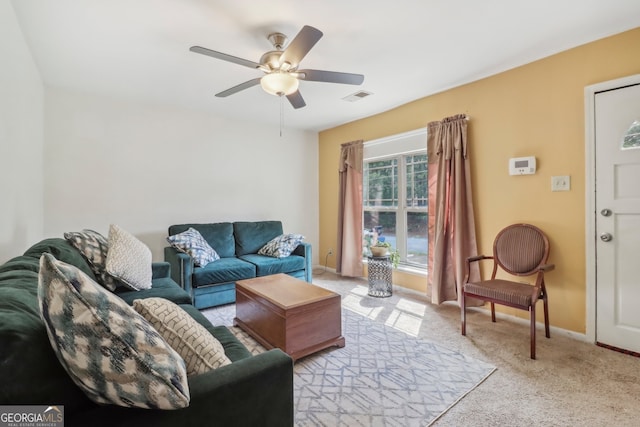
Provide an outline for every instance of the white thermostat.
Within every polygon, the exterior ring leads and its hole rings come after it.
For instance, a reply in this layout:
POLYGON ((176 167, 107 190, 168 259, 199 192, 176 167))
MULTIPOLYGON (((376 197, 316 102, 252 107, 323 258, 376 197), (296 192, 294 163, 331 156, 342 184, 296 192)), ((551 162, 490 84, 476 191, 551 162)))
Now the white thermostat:
POLYGON ((523 157, 513 158, 509 159, 509 175, 520 175, 535 174, 536 170, 536 158, 532 156, 527 157, 523 157))

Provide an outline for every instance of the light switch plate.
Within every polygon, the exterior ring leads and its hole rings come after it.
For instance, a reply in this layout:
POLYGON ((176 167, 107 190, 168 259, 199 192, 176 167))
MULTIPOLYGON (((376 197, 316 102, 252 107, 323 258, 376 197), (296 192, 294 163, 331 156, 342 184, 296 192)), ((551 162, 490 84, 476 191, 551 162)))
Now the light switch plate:
POLYGON ((552 176, 551 181, 551 189, 553 192, 560 191, 570 191, 570 176, 552 176))

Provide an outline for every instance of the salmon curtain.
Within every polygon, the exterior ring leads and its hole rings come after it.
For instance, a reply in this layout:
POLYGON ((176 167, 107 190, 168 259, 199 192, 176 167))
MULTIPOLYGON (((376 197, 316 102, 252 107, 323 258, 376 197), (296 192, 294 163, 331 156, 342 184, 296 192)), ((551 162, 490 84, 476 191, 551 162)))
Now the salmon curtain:
POLYGON ((359 277, 363 275, 362 251, 363 228, 362 211, 363 154, 363 140, 342 144, 339 165, 339 190, 338 235, 336 253, 336 272, 342 276, 359 277))
MULTIPOLYGON (((477 247, 473 209, 467 134, 467 120, 465 115, 461 114, 446 118, 441 121, 428 123, 427 146, 428 152, 429 210, 429 255, 428 268, 429 274, 427 293, 433 303, 439 304, 445 301, 457 301, 460 305, 461 288, 466 272, 466 258, 477 255, 477 247)), ((473 262, 469 280, 479 280, 480 276, 478 264, 473 262)))

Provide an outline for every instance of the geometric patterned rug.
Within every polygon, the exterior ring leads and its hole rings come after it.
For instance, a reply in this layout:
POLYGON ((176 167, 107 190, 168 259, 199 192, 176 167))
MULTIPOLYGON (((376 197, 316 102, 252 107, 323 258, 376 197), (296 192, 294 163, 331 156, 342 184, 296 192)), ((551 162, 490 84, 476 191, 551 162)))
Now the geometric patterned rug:
MULTIPOLYGON (((495 367, 448 349, 438 344, 414 337, 349 310, 342 308, 343 334, 347 342, 344 348, 333 347, 306 357, 296 362, 294 368, 295 426, 315 427, 320 426, 334 427, 341 426, 376 426, 421 427, 429 425, 483 381, 494 371, 495 367)), ((230 327, 234 334, 255 354, 265 349, 238 327, 230 327)))

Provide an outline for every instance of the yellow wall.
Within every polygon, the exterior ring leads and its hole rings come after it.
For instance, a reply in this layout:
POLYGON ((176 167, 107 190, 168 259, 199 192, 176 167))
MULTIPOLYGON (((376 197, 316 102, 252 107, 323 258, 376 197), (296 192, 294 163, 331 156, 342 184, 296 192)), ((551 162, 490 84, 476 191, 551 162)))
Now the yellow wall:
MULTIPOLYGON (((322 262, 329 248, 336 248, 338 175, 337 170, 340 144, 357 139, 371 140, 423 127, 429 122, 458 113, 467 113, 471 118, 469 125, 470 156, 479 253, 491 254, 494 235, 503 227, 513 222, 529 222, 542 228, 549 237, 551 245, 550 262, 556 263, 556 269, 547 276, 551 323, 561 328, 584 333, 586 328, 585 217, 585 128, 584 87, 592 84, 640 73, 640 27, 630 31, 581 46, 497 75, 418 100, 383 113, 321 132, 319 136, 320 204, 320 258, 322 262), (508 158, 530 155, 537 157, 537 174, 528 176, 508 176, 508 158), (550 182, 553 175, 571 175, 571 192, 550 192, 550 182)), ((426 278, 395 272, 394 284, 425 291, 426 278)), ((526 313, 504 308, 505 312, 526 317, 526 313)), ((329 267, 335 267, 334 257, 329 257, 329 267)))

